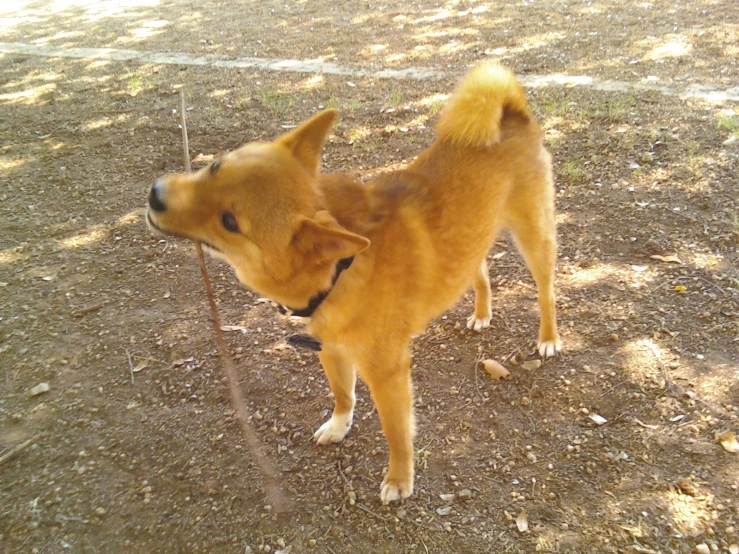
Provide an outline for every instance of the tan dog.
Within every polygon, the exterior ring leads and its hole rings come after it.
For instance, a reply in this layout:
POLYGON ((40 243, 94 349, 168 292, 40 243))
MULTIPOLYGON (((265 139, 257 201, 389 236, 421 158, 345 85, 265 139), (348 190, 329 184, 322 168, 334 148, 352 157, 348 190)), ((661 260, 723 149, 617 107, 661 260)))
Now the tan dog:
POLYGON ((386 503, 408 497, 413 491, 414 422, 409 348, 412 335, 422 333, 429 321, 451 306, 471 284, 476 294, 475 310, 467 325, 478 331, 490 325, 491 298, 486 255, 501 227, 510 229, 537 283, 541 316, 539 354, 552 357, 561 347, 556 325, 553 281, 556 253, 551 160, 542 143, 541 132, 526 105, 523 91, 510 71, 494 64, 482 64, 471 71, 457 88, 439 119, 436 141, 405 170, 391 173, 363 186, 345 177, 319 174, 320 153, 337 112, 330 109, 319 113, 301 126, 269 143, 251 143, 224 155, 196 173, 172 175, 157 180, 150 193, 147 220, 155 230, 202 241, 233 267, 239 280, 248 287, 311 318, 307 330, 323 344, 320 359, 336 399, 333 414, 313 435, 318 444, 340 442, 352 425, 356 373, 369 385, 389 447, 389 469, 381 488, 381 500, 386 503))

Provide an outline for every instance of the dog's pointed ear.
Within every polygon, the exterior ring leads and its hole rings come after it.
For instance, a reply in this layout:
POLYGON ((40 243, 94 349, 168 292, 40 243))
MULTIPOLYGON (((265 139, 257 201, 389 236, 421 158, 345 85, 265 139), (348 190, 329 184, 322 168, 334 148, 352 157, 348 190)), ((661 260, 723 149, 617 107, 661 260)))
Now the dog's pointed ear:
POLYGON ((356 255, 371 245, 369 239, 357 234, 348 231, 336 223, 330 215, 326 218, 322 217, 320 211, 316 218, 312 219, 306 218, 301 221, 293 239, 294 243, 300 251, 314 257, 317 262, 341 259, 356 255))
POLYGON ((320 161, 320 154, 330 129, 338 114, 336 109, 327 109, 320 112, 294 130, 279 137, 276 142, 287 148, 301 164, 309 174, 314 175, 318 172, 320 161))

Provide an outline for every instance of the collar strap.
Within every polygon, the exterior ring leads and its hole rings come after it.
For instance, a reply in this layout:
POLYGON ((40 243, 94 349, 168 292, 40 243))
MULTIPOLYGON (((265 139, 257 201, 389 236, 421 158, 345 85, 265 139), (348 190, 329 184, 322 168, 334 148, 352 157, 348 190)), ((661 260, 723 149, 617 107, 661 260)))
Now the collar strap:
POLYGON ((340 259, 336 266, 331 286, 328 290, 319 292, 309 300, 307 307, 300 309, 296 309, 281 305, 278 305, 278 310, 284 315, 291 315, 301 317, 310 317, 326 298, 330 293, 338 280, 342 272, 350 267, 354 260, 354 256, 346 258, 340 259))
POLYGON ((320 341, 309 335, 303 334, 295 334, 287 337, 286 342, 294 347, 305 348, 315 351, 322 351, 322 346, 320 341))

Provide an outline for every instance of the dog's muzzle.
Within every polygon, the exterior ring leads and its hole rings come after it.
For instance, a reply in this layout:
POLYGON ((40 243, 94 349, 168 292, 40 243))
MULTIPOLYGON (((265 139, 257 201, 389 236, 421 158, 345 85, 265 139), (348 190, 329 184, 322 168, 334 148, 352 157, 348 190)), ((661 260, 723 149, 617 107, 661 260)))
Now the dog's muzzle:
POLYGON ((163 184, 161 179, 157 179, 152 186, 149 193, 148 200, 150 208, 156 212, 163 212, 167 210, 166 205, 163 200, 163 184))

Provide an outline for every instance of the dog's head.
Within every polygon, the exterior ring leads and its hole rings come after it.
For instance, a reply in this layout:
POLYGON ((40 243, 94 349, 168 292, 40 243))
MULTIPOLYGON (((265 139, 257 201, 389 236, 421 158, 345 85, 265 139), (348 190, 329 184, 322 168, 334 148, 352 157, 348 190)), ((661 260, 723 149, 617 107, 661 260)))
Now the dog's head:
POLYGON ((369 246, 369 239, 345 230, 327 210, 317 183, 321 151, 337 112, 326 109, 294 130, 268 143, 250 143, 220 157, 208 166, 194 173, 169 175, 158 179, 151 188, 146 215, 148 225, 156 231, 200 241, 214 254, 228 262, 242 283, 261 294, 286 305, 297 308, 304 307, 313 296, 329 288, 338 260, 357 254, 369 246))

